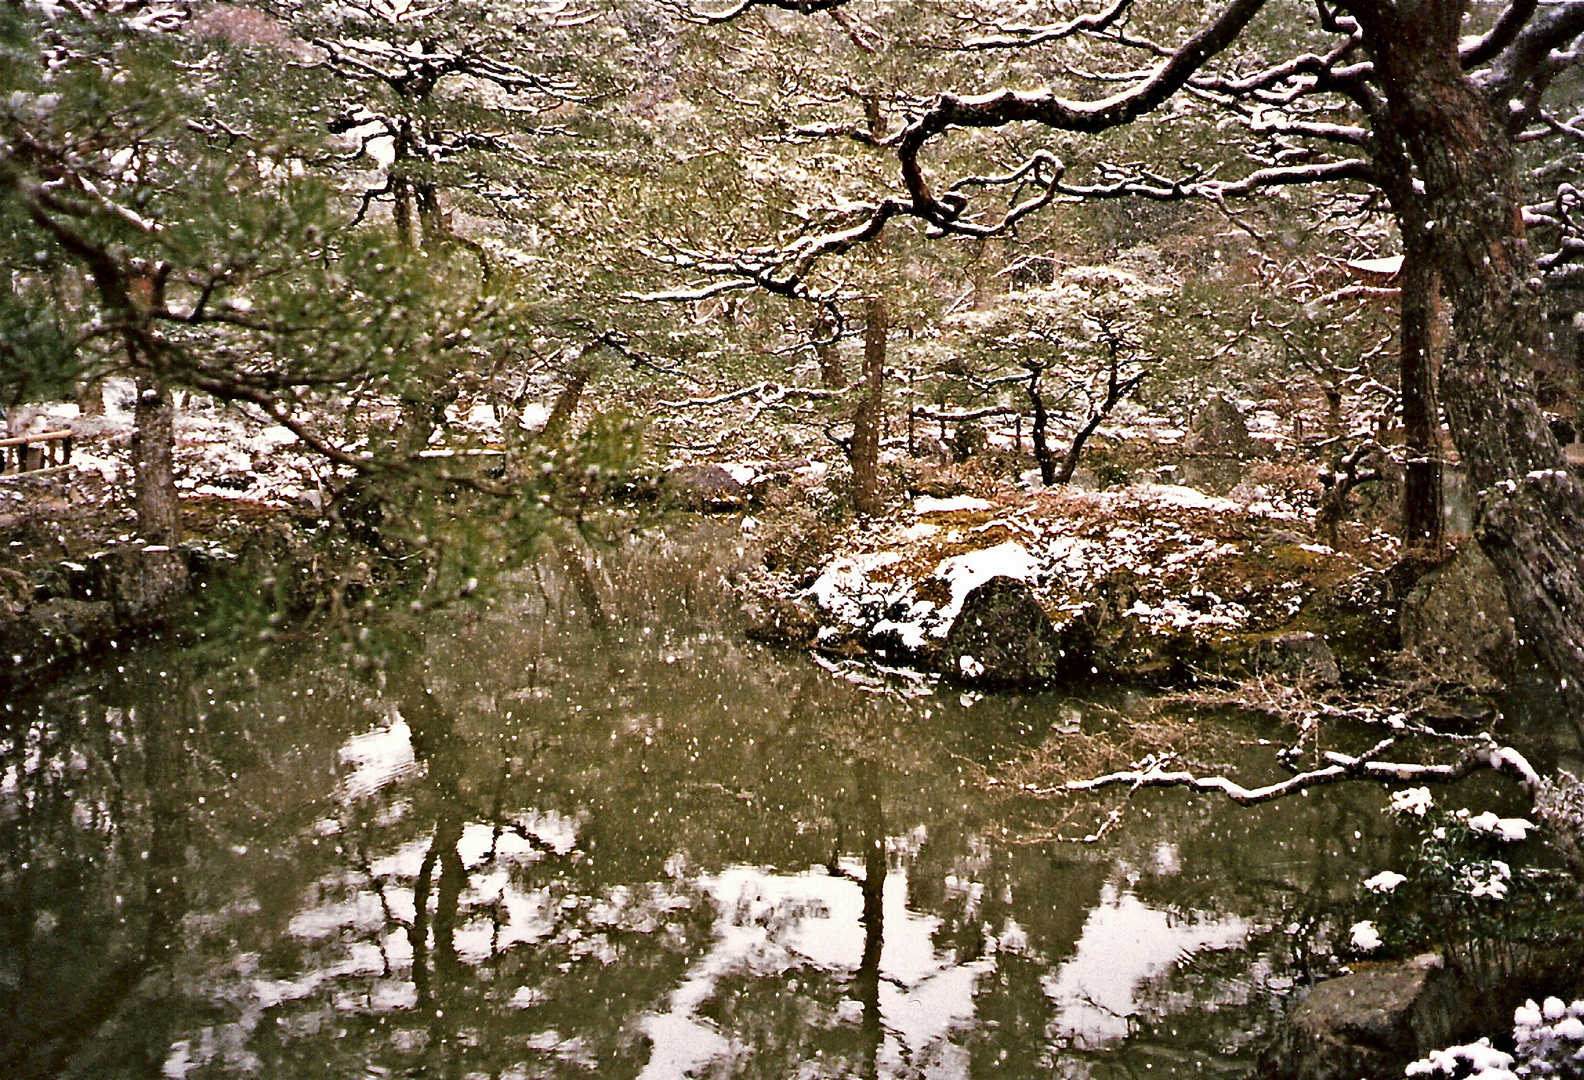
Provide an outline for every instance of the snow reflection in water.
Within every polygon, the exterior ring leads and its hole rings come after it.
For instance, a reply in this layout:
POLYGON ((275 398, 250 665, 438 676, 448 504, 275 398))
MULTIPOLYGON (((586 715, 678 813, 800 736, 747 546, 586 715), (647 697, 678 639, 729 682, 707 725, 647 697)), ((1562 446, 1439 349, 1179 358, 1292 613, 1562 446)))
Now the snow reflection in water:
POLYGON ((1120 893, 1114 884, 1106 884, 1099 903, 1088 915, 1074 956, 1044 980, 1045 991, 1058 1007, 1055 1028, 1081 1046, 1094 1046, 1128 1035, 1130 1019, 1140 1011, 1135 993, 1147 979, 1161 975, 1199 951, 1233 948, 1245 942, 1251 927, 1247 920, 1236 918, 1197 920, 1191 911, 1186 922, 1181 914, 1153 908, 1131 893, 1120 893))
MULTIPOLYGON (((861 861, 844 860, 836 877, 823 868, 786 876, 752 867, 736 867, 698 882, 718 907, 714 947, 670 997, 665 1012, 647 1016, 642 1026, 654 1045, 653 1055, 641 1076, 649 1080, 682 1077, 719 1058, 750 1053, 752 1048, 735 1044, 696 1013, 716 992, 722 974, 784 976, 806 966, 853 977, 867 948, 861 861)), ((883 945, 878 960, 878 1009, 885 1040, 877 1056, 882 1064, 924 1060, 974 1016, 973 990, 977 979, 995 966, 989 958, 960 965, 935 947, 933 937, 940 921, 907 909, 907 874, 898 870, 884 877, 882 904, 883 945)), ((837 1013, 844 1020, 857 1021, 864 1005, 851 1000, 837 1013)))

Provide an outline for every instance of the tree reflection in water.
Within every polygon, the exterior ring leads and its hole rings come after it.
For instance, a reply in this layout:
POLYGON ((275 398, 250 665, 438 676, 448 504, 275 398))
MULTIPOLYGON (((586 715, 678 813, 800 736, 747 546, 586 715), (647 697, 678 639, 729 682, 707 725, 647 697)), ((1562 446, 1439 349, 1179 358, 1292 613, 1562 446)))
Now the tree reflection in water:
POLYGON ((0 1071, 9 1076, 590 1076, 945 1076, 1087 1074, 1175 1061, 1237 1071, 1239 1047, 1265 1024, 1292 956, 1287 926, 1388 863, 1370 796, 1245 810, 1166 793, 1102 849, 1013 843, 1009 826, 1046 812, 970 785, 964 762, 990 763, 1045 737, 1057 712, 1084 704, 1055 694, 962 703, 949 691, 914 696, 844 683, 800 657, 764 651, 733 634, 719 537, 663 537, 570 574, 546 563, 499 609, 428 626, 429 641, 374 685, 325 649, 236 661, 178 677, 169 652, 150 647, 16 704, 0 743, 0 1071), (1103 1031, 1084 1021, 1085 962, 1157 923, 1175 928, 1171 958, 1149 950, 1102 1002, 1121 1017, 1103 1031))
POLYGON ((190 686, 179 672, 138 671, 124 683, 127 704, 96 708, 74 701, 60 717, 43 710, 11 720, 6 729, 0 832, 0 1076, 47 1077, 74 1071, 106 1076, 156 1076, 169 1047, 141 1018, 167 1012, 181 959, 182 923, 188 910, 193 811, 203 789, 194 755, 197 717, 190 686))

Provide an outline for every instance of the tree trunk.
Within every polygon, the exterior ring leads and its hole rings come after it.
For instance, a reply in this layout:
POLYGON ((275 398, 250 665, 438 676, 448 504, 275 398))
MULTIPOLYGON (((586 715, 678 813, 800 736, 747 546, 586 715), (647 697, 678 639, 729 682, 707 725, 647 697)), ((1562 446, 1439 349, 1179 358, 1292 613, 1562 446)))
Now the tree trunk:
POLYGON ((1539 409, 1534 390, 1534 358, 1544 339, 1539 272, 1525 237, 1515 162, 1504 121, 1463 73, 1458 58, 1462 5, 1451 0, 1426 0, 1406 14, 1381 0, 1349 4, 1360 20, 1366 44, 1380 68, 1387 99, 1383 118, 1408 151, 1425 190, 1427 248, 1453 311, 1453 340, 1442 362, 1441 390, 1452 437, 1483 506, 1478 540, 1503 577, 1507 597, 1522 636, 1554 674, 1570 715, 1584 731, 1584 563, 1578 552, 1584 533, 1584 484, 1565 470, 1561 452, 1539 409))
POLYGON ((847 385, 836 337, 836 322, 822 308, 813 325, 814 349, 820 370, 822 387, 829 389, 842 389, 847 385))
POLYGON ((593 366, 587 359, 589 349, 585 348, 567 372, 567 383, 557 396, 544 426, 537 436, 537 441, 543 445, 552 445, 559 442, 565 435, 588 383, 593 373, 593 366))
POLYGON ((1054 483, 1064 485, 1070 482, 1075 472, 1084 446, 1087 440, 1104 420, 1105 414, 1097 411, 1091 415, 1084 425, 1076 434, 1056 473, 1054 483))
POLYGON ((1031 440, 1032 450, 1040 472, 1042 485, 1049 487, 1056 483, 1056 459, 1047 441, 1048 415, 1039 383, 1044 369, 1042 367, 1031 367, 1030 379, 1027 388, 1032 410, 1031 440))
POLYGON ((449 218, 442 206, 437 185, 429 181, 410 181, 420 226, 420 233, 423 245, 427 249, 432 250, 452 240, 449 218))
POLYGON ((1438 281, 1424 244, 1409 244, 1401 273, 1400 388, 1406 458, 1401 535, 1404 547, 1439 548, 1442 542, 1442 488, 1439 411, 1435 388, 1434 307, 1438 281))
POLYGON ((155 375, 143 375, 137 381, 137 398, 134 410, 134 432, 132 442, 135 507, 139 532, 149 544, 175 546, 182 538, 179 505, 173 469, 174 425, 174 402, 168 386, 155 375))
POLYGON ((863 386, 855 412, 851 452, 854 509, 860 514, 875 515, 883 509, 879 479, 879 451, 884 371, 887 344, 888 314, 884 299, 877 295, 866 299, 865 316, 863 386))

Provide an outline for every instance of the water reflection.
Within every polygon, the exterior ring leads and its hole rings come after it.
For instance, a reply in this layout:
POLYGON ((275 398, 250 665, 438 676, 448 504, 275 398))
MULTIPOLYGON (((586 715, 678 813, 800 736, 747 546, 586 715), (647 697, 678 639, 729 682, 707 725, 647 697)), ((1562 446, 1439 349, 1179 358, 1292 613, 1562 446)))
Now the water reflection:
POLYGON ((1071 722, 1081 699, 887 695, 847 683, 801 658, 749 646, 734 633, 721 536, 684 535, 538 567, 495 611, 443 614, 409 662, 376 679, 347 670, 333 650, 243 656, 207 672, 183 672, 153 647, 18 703, 7 716, 0 768, 0 1073, 18 1076, 257 1076, 946 1077, 1240 1071, 1302 944, 1288 931, 1377 866, 1381 818, 1367 797, 1246 810, 1162 792, 1110 847, 1078 849, 1011 843, 1006 823, 1044 811, 992 798, 966 781, 965 762, 993 762, 1071 722))
MULTIPOLYGON (((1175 912, 1153 908, 1133 894, 1120 892, 1110 883, 1102 891, 1100 903, 1090 911, 1074 954, 1044 981, 1045 990, 1058 1009, 1054 1030, 1076 1046, 1093 1047, 1129 1034, 1131 1018, 1140 1013, 1139 990, 1147 980, 1170 970, 1177 963, 1204 949, 1227 949, 1244 943, 1250 928, 1248 921, 1235 917, 1186 922, 1175 912)), ((1199 913, 1187 912, 1190 921, 1199 913)))

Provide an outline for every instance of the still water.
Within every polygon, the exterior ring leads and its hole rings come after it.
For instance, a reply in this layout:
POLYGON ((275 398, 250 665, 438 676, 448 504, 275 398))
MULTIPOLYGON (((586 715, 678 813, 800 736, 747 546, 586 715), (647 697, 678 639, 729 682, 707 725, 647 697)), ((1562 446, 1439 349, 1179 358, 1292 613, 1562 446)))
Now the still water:
MULTIPOLYGON (((960 689, 844 671, 745 640, 725 577, 741 553, 729 528, 710 526, 652 535, 621 550, 549 558, 484 608, 433 613, 409 662, 378 674, 356 670, 336 641, 309 641, 205 661, 154 645, 132 649, 10 702, 0 724, 0 1071, 6 1077, 1008 1077, 1244 1074, 1326 928, 1329 906, 1394 858, 1381 792, 1360 789, 1249 810, 1179 792, 1150 793, 1097 845, 1050 838, 1091 828, 1102 808, 999 795, 981 776, 1061 732, 1127 722, 1131 699, 1120 693, 964 696, 960 689)), ((1257 780, 1276 769, 1253 724, 1228 733, 1228 765, 1257 780)))

